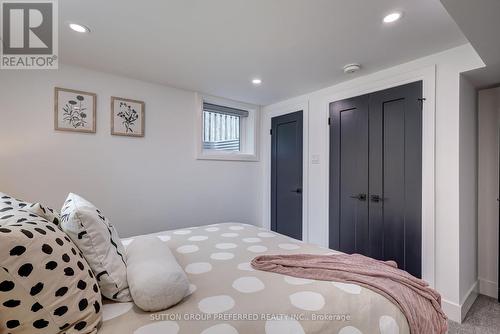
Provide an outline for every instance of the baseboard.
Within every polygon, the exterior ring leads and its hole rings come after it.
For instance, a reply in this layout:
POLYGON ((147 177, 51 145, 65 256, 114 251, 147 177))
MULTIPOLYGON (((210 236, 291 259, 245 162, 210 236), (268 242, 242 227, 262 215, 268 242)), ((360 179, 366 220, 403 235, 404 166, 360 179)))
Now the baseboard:
POLYGON ((449 320, 456 322, 461 323, 461 309, 460 305, 457 304, 444 299, 442 301, 442 308, 444 312, 447 316, 449 320))
POLYGON ((460 304, 455 303, 444 299, 442 301, 442 306, 443 310, 450 320, 460 323, 464 320, 467 313, 476 299, 478 295, 478 290, 479 284, 477 280, 471 287, 460 304))
POLYGON ((461 309, 461 322, 464 320, 468 312, 472 306, 474 302, 478 296, 479 292, 479 283, 477 280, 471 287, 465 297, 464 301, 462 302, 461 309))
POLYGON ((481 278, 479 278, 479 293, 496 299, 498 298, 498 284, 495 282, 491 281, 481 278))

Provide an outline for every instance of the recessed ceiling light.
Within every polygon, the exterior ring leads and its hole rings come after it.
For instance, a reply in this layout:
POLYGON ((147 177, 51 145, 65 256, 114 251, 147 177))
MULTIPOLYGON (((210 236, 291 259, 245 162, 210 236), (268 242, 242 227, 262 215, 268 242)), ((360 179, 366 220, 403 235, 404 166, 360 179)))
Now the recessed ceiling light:
POLYGON ((392 12, 384 17, 383 22, 386 23, 392 23, 397 21, 402 17, 402 13, 400 12, 392 12))
POLYGON ((90 29, 88 27, 78 24, 74 23, 70 23, 69 26, 71 29, 77 32, 82 33, 86 33, 90 32, 90 29))
POLYGON ((252 80, 252 84, 256 85, 260 85, 262 82, 262 80, 257 78, 256 78, 252 80))

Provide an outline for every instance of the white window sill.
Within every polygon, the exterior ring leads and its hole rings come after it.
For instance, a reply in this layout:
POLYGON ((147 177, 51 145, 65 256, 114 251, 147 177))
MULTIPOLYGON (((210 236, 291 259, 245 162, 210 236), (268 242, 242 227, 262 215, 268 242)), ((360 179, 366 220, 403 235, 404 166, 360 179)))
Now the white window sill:
POLYGON ((215 152, 209 152, 205 151, 197 154, 197 160, 214 160, 237 161, 244 161, 255 162, 259 160, 256 154, 234 153, 229 152, 225 153, 215 152))

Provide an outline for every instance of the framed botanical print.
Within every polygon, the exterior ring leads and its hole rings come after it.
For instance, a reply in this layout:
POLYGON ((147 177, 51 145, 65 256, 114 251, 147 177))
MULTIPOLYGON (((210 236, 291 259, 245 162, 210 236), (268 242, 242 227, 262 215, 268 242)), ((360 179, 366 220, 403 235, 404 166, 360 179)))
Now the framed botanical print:
POLYGON ((54 97, 54 126, 55 130, 94 133, 96 132, 96 94, 82 91, 75 90, 56 87, 54 97))
POLYGON ((117 97, 111 97, 111 134, 124 136, 143 137, 145 132, 145 102, 117 97))

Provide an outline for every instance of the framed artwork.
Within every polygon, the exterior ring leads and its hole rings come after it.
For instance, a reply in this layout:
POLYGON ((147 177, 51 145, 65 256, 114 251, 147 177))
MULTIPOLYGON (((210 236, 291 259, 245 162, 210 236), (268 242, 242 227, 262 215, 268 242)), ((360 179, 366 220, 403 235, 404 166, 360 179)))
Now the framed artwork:
POLYGON ((55 130, 94 133, 96 132, 96 94, 92 93, 75 90, 56 87, 55 89, 54 106, 54 124, 55 130))
POLYGON ((117 97, 111 97, 111 134, 116 135, 138 137, 143 137, 145 132, 145 102, 117 97))

